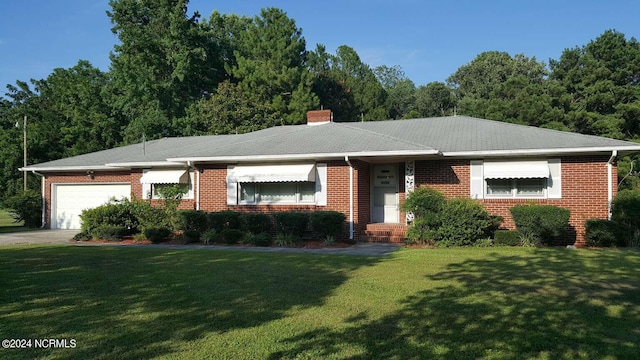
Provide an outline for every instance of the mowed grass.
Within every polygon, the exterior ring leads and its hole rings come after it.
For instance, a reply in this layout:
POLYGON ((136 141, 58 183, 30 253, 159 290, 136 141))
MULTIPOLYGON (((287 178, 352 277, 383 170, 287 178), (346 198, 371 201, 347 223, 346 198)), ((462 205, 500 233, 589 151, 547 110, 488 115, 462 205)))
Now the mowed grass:
POLYGON ((20 231, 25 231, 29 228, 24 227, 22 222, 16 223, 10 213, 5 209, 0 209, 0 233, 4 233, 20 231))
POLYGON ((154 358, 203 359, 636 359, 640 357, 640 252, 629 250, 583 250, 507 248, 404 249, 384 258, 249 252, 112 247, 33 246, 0 248, 0 338, 37 338, 76 339, 75 349, 0 349, 1 359, 149 359, 154 358))

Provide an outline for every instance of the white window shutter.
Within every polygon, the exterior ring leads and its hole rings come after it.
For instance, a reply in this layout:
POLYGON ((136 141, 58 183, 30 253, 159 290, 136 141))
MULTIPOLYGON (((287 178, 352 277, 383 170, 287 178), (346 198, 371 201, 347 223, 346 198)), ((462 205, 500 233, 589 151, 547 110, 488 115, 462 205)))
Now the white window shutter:
POLYGON ((315 184, 316 198, 316 205, 325 206, 327 205, 327 163, 316 163, 316 180, 315 184))
POLYGON ((476 199, 483 199, 484 191, 483 161, 484 160, 470 160, 470 194, 471 198, 476 199))
POLYGON ((548 159, 548 163, 550 175, 548 179, 547 188, 547 197, 551 199, 561 199, 561 159, 557 158, 555 159, 548 159))
MULTIPOLYGON (((227 205, 237 205, 238 192, 237 191, 238 185, 235 181, 227 179, 227 205)), ((234 168, 234 166, 228 166, 227 168, 227 172, 228 172, 234 168)))

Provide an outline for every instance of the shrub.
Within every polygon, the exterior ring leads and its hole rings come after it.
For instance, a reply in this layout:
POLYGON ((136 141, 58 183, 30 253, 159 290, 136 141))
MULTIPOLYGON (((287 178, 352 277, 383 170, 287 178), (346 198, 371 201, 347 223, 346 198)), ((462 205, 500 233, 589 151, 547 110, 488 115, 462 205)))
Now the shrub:
POLYGON ((121 226, 109 225, 101 225, 92 230, 91 236, 94 238, 97 239, 112 241, 121 241, 129 232, 127 228, 121 226))
POLYGON ((142 233, 138 233, 133 236, 133 240, 136 242, 140 242, 146 239, 145 235, 142 233))
POLYGON ((165 227, 151 227, 144 230, 144 234, 147 239, 154 243, 160 243, 166 241, 168 237, 171 233, 171 230, 165 227))
POLYGON ((214 212, 207 214, 208 220, 209 228, 214 229, 217 233, 221 233, 224 229, 234 229, 238 230, 240 228, 239 223, 239 217, 241 213, 229 210, 224 210, 226 211, 214 212))
POLYGON ((343 232, 344 223, 346 219, 346 215, 340 212, 334 211, 317 211, 310 213, 309 220, 312 230, 317 233, 320 238, 335 237, 339 235, 343 232))
POLYGON ((199 242, 200 240, 201 234, 199 231, 191 229, 187 229, 189 230, 185 230, 183 234, 186 239, 188 243, 192 243, 199 242))
POLYGON ((272 223, 271 218, 269 215, 261 213, 246 213, 239 216, 240 229, 243 231, 248 232, 252 234, 257 234, 266 233, 270 231, 272 223))
POLYGON ((217 241, 217 234, 215 230, 211 229, 204 234, 203 237, 205 244, 209 244, 217 241))
POLYGON ((42 226, 42 196, 37 192, 32 190, 28 190, 8 198, 4 202, 4 206, 8 208, 15 222, 24 222, 24 226, 31 228, 36 228, 42 226))
POLYGON ((262 232, 262 233, 255 234, 251 233, 246 233, 246 236, 245 241, 250 244, 252 244, 256 246, 266 247, 271 245, 272 243, 272 237, 270 233, 266 232, 262 232))
POLYGON ((494 245, 514 246, 518 246, 522 245, 521 237, 521 233, 517 230, 496 230, 494 237, 494 245))
POLYGON ((435 237, 435 231, 439 224, 439 223, 435 221, 435 214, 425 217, 416 218, 411 224, 408 229, 407 234, 408 244, 432 244, 435 237))
POLYGON ((73 236, 75 237, 71 238, 76 241, 88 241, 92 239, 92 236, 89 234, 84 232, 80 232, 73 236))
POLYGON ((410 193, 402 204, 401 207, 402 211, 406 212, 410 212, 414 214, 415 218, 423 217, 430 213, 437 213, 441 211, 446 201, 444 196, 441 192, 426 186, 420 186, 410 193))
POLYGON ((80 215, 82 221, 81 228, 82 232, 93 234, 96 229, 102 226, 113 226, 125 228, 131 234, 139 231, 139 219, 133 211, 134 206, 127 198, 120 201, 112 200, 105 204, 92 209, 83 210, 80 215))
POLYGON ((640 190, 621 190, 615 197, 612 202, 612 220, 621 224, 625 225, 632 230, 633 234, 629 241, 629 245, 633 245, 638 243, 638 239, 640 239, 640 190))
POLYGON ((223 229, 220 233, 220 238, 224 243, 229 244, 235 244, 239 243, 243 236, 243 232, 237 229, 226 228, 228 229, 223 229))
POLYGON ((325 246, 332 246, 334 245, 336 241, 334 236, 328 235, 322 240, 322 244, 325 246))
POLYGON ((199 210, 179 210, 177 213, 178 223, 177 230, 193 230, 198 232, 203 233, 209 230, 209 226, 207 216, 207 212, 199 210))
POLYGON ((440 225, 435 231, 435 239, 437 244, 445 246, 458 246, 471 245, 479 239, 486 237, 494 225, 495 221, 493 221, 486 210, 479 203, 472 199, 466 198, 455 198, 447 200, 439 216, 440 225))
POLYGON ((562 236, 565 232, 569 224, 570 211, 564 208, 548 205, 518 205, 511 208, 510 211, 517 228, 523 236, 538 240, 543 244, 549 245, 556 239, 562 236))
POLYGON ((132 225, 136 232, 142 232, 148 228, 171 228, 171 222, 165 211, 161 208, 153 207, 149 201, 146 201, 133 199, 133 200, 129 202, 130 211, 137 223, 132 225))
POLYGON ((277 229, 279 234, 289 236, 293 236, 298 238, 302 237, 307 227, 308 223, 309 217, 307 213, 299 212, 279 212, 273 214, 276 224, 277 229))
POLYGON ((601 247, 623 247, 628 245, 633 235, 633 230, 627 225, 612 221, 600 219, 588 219, 585 223, 585 239, 588 246, 601 247))

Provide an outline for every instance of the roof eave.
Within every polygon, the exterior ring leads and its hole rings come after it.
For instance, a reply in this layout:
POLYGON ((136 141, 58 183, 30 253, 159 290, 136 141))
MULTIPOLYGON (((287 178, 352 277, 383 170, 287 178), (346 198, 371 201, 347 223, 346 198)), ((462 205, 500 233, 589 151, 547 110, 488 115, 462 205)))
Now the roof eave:
POLYGON ((99 165, 101 166, 42 166, 44 167, 36 166, 31 166, 23 167, 18 169, 19 171, 23 171, 50 172, 56 172, 67 171, 71 172, 76 171, 87 171, 91 170, 93 171, 126 170, 128 167, 122 167, 99 165))
POLYGON ((613 151, 618 151, 618 155, 640 152, 640 145, 636 146, 618 146, 596 147, 564 148, 538 149, 497 150, 475 151, 462 151, 442 152, 443 157, 454 157, 473 158, 489 156, 525 156, 548 155, 583 155, 590 154, 609 153, 613 151))
POLYGON ((108 163, 104 166, 120 167, 135 168, 158 167, 184 167, 186 166, 185 162, 163 161, 149 161, 145 162, 134 162, 112 163, 108 163))

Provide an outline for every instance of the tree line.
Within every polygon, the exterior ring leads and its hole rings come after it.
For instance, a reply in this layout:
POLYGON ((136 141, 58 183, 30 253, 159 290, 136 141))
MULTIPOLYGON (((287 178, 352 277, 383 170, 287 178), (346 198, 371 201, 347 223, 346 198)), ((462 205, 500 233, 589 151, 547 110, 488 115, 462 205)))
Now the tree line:
MULTIPOLYGON (((310 51, 299 27, 282 9, 266 8, 253 18, 214 12, 207 18, 187 11, 188 0, 111 0, 108 14, 119 41, 110 55, 111 66, 106 73, 82 59, 69 69, 56 69, 45 79, 15 82, 6 86, 7 92, 0 100, 0 161, 3 169, 0 180, 0 199, 21 191, 22 141, 20 123, 24 115, 28 117, 28 144, 30 164, 91 152, 160 137, 242 133, 279 125, 304 123, 306 111, 322 107, 333 110, 335 121, 370 121, 452 115, 456 114, 628 140, 640 139, 640 43, 614 30, 608 30, 588 44, 565 49, 557 60, 551 59, 548 65, 533 57, 496 51, 483 52, 452 74, 446 81, 416 86, 398 66, 381 66, 373 68, 362 61, 354 49, 344 44, 331 54, 320 44, 310 51)), ((626 160, 619 165, 622 175, 630 170, 630 162, 626 160)), ((636 176, 626 176, 625 186, 636 186, 636 176)), ((30 177, 30 188, 39 189, 38 178, 30 177)))

